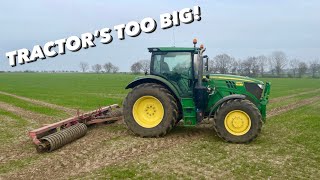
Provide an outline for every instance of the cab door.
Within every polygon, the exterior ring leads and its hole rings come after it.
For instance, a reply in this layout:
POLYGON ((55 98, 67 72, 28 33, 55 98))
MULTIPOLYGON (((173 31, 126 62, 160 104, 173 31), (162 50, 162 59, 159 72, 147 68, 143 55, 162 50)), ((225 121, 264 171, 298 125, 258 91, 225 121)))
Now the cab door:
POLYGON ((194 80, 193 76, 194 76, 193 72, 192 59, 193 54, 190 52, 156 52, 152 54, 151 71, 152 74, 162 76, 170 82, 177 88, 180 93, 182 97, 192 97, 193 92, 194 80))

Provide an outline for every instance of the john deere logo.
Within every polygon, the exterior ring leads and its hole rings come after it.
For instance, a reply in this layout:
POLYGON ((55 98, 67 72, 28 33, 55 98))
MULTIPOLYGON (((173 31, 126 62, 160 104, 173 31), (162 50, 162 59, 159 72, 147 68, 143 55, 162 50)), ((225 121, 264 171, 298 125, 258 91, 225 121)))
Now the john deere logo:
POLYGON ((236 82, 236 86, 243 86, 243 82, 236 82))

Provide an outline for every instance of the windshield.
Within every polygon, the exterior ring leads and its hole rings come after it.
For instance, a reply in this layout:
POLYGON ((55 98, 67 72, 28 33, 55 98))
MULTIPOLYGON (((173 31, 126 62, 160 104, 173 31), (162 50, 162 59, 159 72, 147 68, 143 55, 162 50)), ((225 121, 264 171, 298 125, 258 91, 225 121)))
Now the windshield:
POLYGON ((154 53, 152 57, 152 62, 151 73, 154 74, 162 75, 167 74, 179 74, 186 75, 190 77, 191 77, 191 53, 189 52, 169 52, 165 53, 154 53))

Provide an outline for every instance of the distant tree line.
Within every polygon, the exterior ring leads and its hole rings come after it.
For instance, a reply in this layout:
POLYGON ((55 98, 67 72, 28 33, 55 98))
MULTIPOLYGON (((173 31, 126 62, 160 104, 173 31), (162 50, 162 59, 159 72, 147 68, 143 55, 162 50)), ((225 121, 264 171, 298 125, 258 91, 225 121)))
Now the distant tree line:
POLYGON ((131 69, 130 67, 132 73, 137 74, 142 73, 140 72, 147 73, 150 69, 150 60, 140 60, 136 62, 131 65, 131 69))
MULTIPOLYGON (((246 58, 242 59, 238 59, 228 54, 219 54, 209 60, 209 73, 232 74, 253 77, 287 77, 291 78, 308 76, 314 78, 320 78, 320 62, 318 58, 310 60, 303 60, 295 58, 291 59, 287 57, 285 53, 281 51, 273 51, 270 55, 250 56, 246 58)), ((95 64, 91 66, 85 62, 80 62, 80 72, 110 73, 119 73, 119 67, 114 65, 110 62, 103 64, 95 64)), ((138 74, 143 73, 147 73, 150 69, 150 60, 140 60, 133 63, 130 68, 131 73, 138 74)), ((63 72, 68 73, 79 72, 77 71, 62 70, 58 71, 39 71, 25 70, 19 72, 43 72, 56 73, 63 72)), ((0 72, 11 72, 9 71, 0 71, 0 72)))
POLYGON ((314 59, 308 63, 304 61, 295 58, 291 59, 287 58, 286 54, 281 51, 274 51, 271 55, 267 56, 263 55, 257 56, 251 56, 244 59, 237 59, 227 54, 221 54, 216 56, 209 61, 209 71, 213 73, 229 74, 233 74, 246 76, 253 77, 297 77, 310 76, 313 78, 319 78, 320 74, 320 64, 319 59, 314 59))
MULTIPOLYGON (((314 59, 308 62, 304 61, 295 58, 289 59, 284 52, 280 51, 273 51, 270 55, 250 56, 246 58, 242 59, 237 59, 227 54, 219 54, 209 60, 209 73, 232 74, 253 77, 288 77, 292 78, 296 77, 300 78, 304 76, 309 76, 313 78, 320 78, 320 63, 319 59, 314 59)), ((150 60, 141 60, 136 62, 131 65, 131 72, 135 74, 141 73, 149 71, 150 65, 150 60)))
MULTIPOLYGON (((114 65, 110 62, 108 62, 104 64, 103 65, 99 64, 92 65, 91 68, 93 72, 98 73, 104 73, 102 72, 109 73, 117 73, 119 71, 119 67, 114 65)), ((84 62, 80 62, 80 66, 81 72, 85 72, 89 71, 90 67, 88 63, 84 62)))

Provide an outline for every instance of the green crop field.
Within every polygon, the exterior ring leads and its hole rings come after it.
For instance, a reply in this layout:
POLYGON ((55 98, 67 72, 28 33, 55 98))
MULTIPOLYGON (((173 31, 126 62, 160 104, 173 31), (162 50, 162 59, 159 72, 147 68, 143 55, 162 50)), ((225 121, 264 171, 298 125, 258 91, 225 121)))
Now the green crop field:
POLYGON ((124 87, 135 77, 132 75, 119 75, 97 74, 55 74, 19 73, 15 74, 11 74, 0 74, 0 91, 10 92, 19 95, 65 106, 75 108, 87 109, 87 110, 108 104, 115 103, 121 103, 121 101, 128 91, 124 87))
POLYGON ((104 124, 91 126, 86 136, 51 153, 40 154, 36 152, 32 142, 27 135, 27 131, 40 127, 44 124, 55 122, 70 116, 70 112, 64 109, 79 109, 83 111, 93 110, 99 107, 115 103, 121 104, 128 91, 124 87, 136 76, 125 74, 62 74, 32 73, 0 73, 0 179, 96 179, 124 179, 128 178, 141 179, 149 178, 156 179, 319 179, 320 150, 320 116, 318 112, 320 108, 320 79, 293 79, 279 78, 261 79, 272 83, 267 122, 263 127, 262 132, 256 140, 249 144, 231 144, 223 142, 215 133, 210 123, 191 128, 177 126, 166 136, 162 138, 138 138, 128 131, 122 122, 108 125, 104 124))

